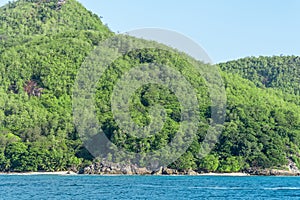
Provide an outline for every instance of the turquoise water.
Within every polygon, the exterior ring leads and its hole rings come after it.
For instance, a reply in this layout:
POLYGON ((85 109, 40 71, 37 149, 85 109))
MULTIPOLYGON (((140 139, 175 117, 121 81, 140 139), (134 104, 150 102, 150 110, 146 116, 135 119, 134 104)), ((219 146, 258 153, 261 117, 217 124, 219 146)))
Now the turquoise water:
POLYGON ((54 176, 50 175, 30 176, 5 175, 0 177, 0 199, 161 199, 170 199, 174 200, 181 199, 266 199, 300 199, 300 177, 208 177, 202 176, 198 177, 180 176, 54 176))

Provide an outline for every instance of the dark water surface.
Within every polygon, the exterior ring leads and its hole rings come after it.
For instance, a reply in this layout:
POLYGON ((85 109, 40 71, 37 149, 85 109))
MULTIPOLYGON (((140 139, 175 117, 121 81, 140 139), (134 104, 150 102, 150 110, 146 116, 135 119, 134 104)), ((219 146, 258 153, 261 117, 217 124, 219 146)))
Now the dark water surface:
POLYGON ((277 199, 300 199, 300 177, 216 177, 200 176, 196 177, 186 176, 63 176, 45 175, 29 176, 7 175, 2 175, 0 178, 0 199, 160 199, 170 199, 174 200, 181 199, 277 199))

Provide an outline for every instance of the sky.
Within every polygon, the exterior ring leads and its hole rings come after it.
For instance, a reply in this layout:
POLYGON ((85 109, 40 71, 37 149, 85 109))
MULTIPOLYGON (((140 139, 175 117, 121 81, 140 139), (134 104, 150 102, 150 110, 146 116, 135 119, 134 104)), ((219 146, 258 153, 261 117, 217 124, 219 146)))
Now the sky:
MULTIPOLYGON (((300 1, 296 0, 253 0, 249 1, 233 0, 171 0, 102 0, 79 0, 84 6, 98 15, 103 17, 102 21, 107 24, 112 31, 121 33, 140 28, 158 28, 167 29, 178 32, 192 39, 201 46, 215 63, 223 62, 248 56, 255 56, 264 55, 268 56, 277 55, 300 55, 300 1)), ((8 0, 0 0, 0 5, 3 5, 8 0)))

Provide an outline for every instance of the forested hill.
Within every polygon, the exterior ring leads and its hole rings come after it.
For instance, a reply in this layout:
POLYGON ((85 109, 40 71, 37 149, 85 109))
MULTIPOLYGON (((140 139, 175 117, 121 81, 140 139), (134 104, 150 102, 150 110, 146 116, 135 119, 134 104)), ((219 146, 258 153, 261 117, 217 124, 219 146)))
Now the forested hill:
POLYGON ((221 69, 232 73, 236 73, 245 78, 250 80, 255 83, 257 87, 277 88, 285 92, 293 94, 300 95, 300 57, 296 56, 280 56, 266 57, 260 56, 262 57, 250 57, 241 59, 234 61, 223 63, 219 65, 221 69))
MULTIPOLYGON (((156 63, 162 65, 166 63, 171 67, 183 73, 196 89, 199 100, 201 124, 191 146, 183 156, 169 166, 181 170, 232 172, 253 168, 286 168, 289 160, 300 166, 300 123, 299 88, 299 62, 297 57, 274 57, 248 58, 220 64, 228 98, 224 129, 219 142, 210 154, 204 159, 198 157, 211 117, 208 90, 200 74, 194 71, 185 54, 150 49, 130 52, 113 63, 103 78, 99 80, 96 96, 96 103, 98 119, 110 140, 131 152, 147 153, 153 150, 161 148, 169 142, 177 131, 180 123, 180 106, 174 94, 165 88, 154 85, 147 85, 139 89, 132 98, 130 110, 133 121, 140 125, 148 125, 151 119, 148 114, 150 106, 159 104, 166 109, 166 123, 161 131, 150 137, 139 139, 119 129, 112 116, 110 101, 113 87, 119 77, 138 64, 156 63)), ((0 32, 1 36, 0 55, 0 171, 52 171, 81 168, 92 162, 94 158, 85 149, 74 126, 72 114, 72 94, 74 82, 79 68, 89 53, 103 40, 114 34, 102 23, 99 17, 86 10, 81 4, 74 0, 20 0, 8 4, 0 8, 0 32)), ((107 160, 114 161, 122 160, 122 155, 118 157, 108 157, 107 160)), ((203 68, 211 66, 200 63, 203 68)))
POLYGON ((20 0, 16 1, 12 1, 1 8, 0 17, 0 35, 9 36, 22 35, 49 34, 61 32, 65 32, 67 30, 73 31, 78 30, 89 30, 107 32, 109 28, 104 27, 99 17, 91 12, 86 10, 82 5, 75 0, 20 0))
POLYGON ((83 148, 82 143, 79 139, 73 124, 72 113, 71 89, 79 68, 86 57, 100 41, 112 34, 107 27, 103 25, 99 18, 84 8, 81 4, 74 0, 59 1, 55 0, 19 0, 8 4, 0 8, 1 23, 0 68, 0 163, 0 171, 31 171, 44 170, 48 171, 63 170, 73 166, 77 166, 91 158, 90 154, 83 148))

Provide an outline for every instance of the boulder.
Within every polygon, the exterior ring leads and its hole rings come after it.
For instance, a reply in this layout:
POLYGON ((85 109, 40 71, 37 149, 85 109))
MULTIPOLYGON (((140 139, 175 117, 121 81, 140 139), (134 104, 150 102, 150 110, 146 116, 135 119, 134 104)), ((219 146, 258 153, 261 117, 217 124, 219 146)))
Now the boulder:
POLYGON ((189 170, 185 172, 185 175, 195 176, 199 174, 193 170, 189 170))
POLYGON ((153 175, 162 175, 163 173, 163 167, 161 167, 158 169, 153 171, 152 174, 153 175))
POLYGON ((139 175, 151 175, 152 173, 152 171, 151 171, 144 167, 145 168, 138 168, 136 174, 139 175))
POLYGON ((132 169, 130 165, 126 165, 122 166, 122 167, 120 171, 122 172, 122 174, 129 175, 133 175, 132 169))
POLYGON ((180 174, 176 171, 178 170, 168 168, 164 168, 162 172, 163 175, 177 175, 180 174))

